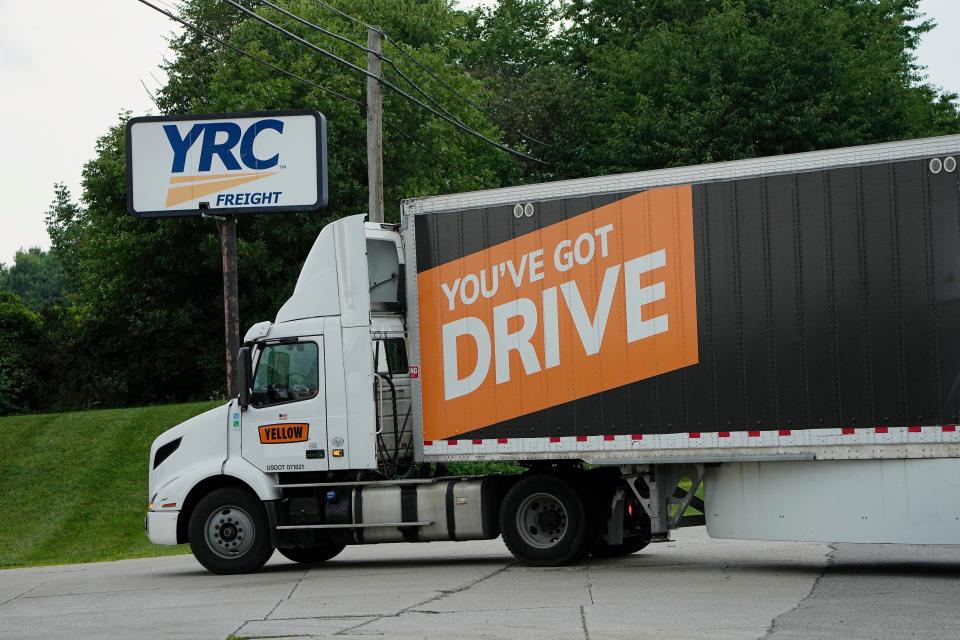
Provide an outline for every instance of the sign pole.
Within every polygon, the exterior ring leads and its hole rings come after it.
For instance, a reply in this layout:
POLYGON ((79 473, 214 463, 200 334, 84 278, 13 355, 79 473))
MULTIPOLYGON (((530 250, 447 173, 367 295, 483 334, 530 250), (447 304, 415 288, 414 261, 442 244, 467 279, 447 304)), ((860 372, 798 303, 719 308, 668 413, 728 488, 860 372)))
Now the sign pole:
POLYGON ((223 272, 223 297, 224 305, 226 369, 228 398, 234 398, 239 391, 236 387, 234 370, 240 345, 239 328, 238 285, 237 224, 235 217, 229 216, 220 221, 220 228, 223 272))
POLYGON ((368 71, 371 75, 367 77, 367 126, 368 194, 368 215, 371 222, 383 223, 384 219, 383 190, 383 172, 382 149, 383 144, 382 115, 382 88, 379 80, 382 76, 381 61, 382 42, 379 27, 370 26, 367 35, 367 47, 369 51, 367 58, 368 71))

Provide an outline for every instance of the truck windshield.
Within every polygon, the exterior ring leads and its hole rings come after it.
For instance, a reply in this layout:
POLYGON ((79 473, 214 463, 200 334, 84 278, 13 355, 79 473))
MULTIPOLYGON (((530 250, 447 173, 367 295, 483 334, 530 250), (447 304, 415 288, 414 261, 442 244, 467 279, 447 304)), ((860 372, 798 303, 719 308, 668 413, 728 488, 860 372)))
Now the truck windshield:
POLYGON ((255 375, 251 397, 251 404, 257 407, 306 400, 316 396, 319 388, 318 377, 318 344, 311 342, 268 345, 262 349, 255 375))

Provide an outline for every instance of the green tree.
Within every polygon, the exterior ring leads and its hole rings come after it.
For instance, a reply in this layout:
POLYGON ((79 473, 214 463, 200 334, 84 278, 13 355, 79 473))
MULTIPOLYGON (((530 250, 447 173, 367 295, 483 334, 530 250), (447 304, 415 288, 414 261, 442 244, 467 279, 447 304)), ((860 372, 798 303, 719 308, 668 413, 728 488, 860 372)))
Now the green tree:
POLYGON ((36 312, 53 306, 67 304, 68 283, 62 268, 54 255, 44 251, 36 246, 26 251, 20 249, 16 254, 11 268, 0 271, 0 289, 17 294, 27 306, 36 312))
MULTIPOLYGON (((76 406, 116 405, 211 397, 225 389, 221 265, 217 224, 204 218, 138 220, 126 212, 124 124, 129 114, 121 114, 119 123, 98 141, 95 158, 86 164, 83 174, 82 206, 74 203, 65 189, 59 189, 47 217, 53 248, 76 290, 74 308, 50 319, 51 330, 63 336, 58 371, 67 368, 84 373, 58 379, 59 397, 76 406)), ((169 80, 156 99, 165 113, 241 111, 313 107, 328 118, 330 161, 330 207, 323 213, 241 217, 238 226, 241 325, 271 318, 291 292, 304 259, 322 226, 333 218, 366 211, 365 115, 359 105, 365 80, 219 2, 192 0, 181 4, 185 18, 242 49, 351 98, 354 103, 275 72, 188 30, 170 39, 174 57, 165 67, 169 80)), ((513 159, 481 142, 458 134, 390 92, 385 97, 385 199, 388 220, 398 221, 401 197, 476 189, 519 174, 513 159)), ((342 8, 378 24, 396 41, 430 66, 442 80, 476 101, 483 86, 465 71, 444 63, 464 18, 443 0, 380 3, 366 0, 338 3, 342 8)), ((365 43, 365 30, 313 2, 283 2, 284 6, 327 28, 365 43)), ((365 53, 262 8, 264 15, 356 64, 365 65, 365 53)), ((498 139, 496 128, 476 112, 460 114, 474 127, 498 139)), ((398 85, 404 81, 389 64, 385 74, 398 85)), ((419 74, 427 91, 439 89, 434 80, 419 74)), ((388 44, 388 55, 401 64, 402 54, 388 44)), ((419 71, 405 62, 405 75, 419 71)))
POLYGON ((482 14, 473 36, 496 52, 482 55, 495 65, 474 67, 497 80, 523 70, 515 81, 505 85, 514 105, 504 126, 509 129, 548 115, 552 126, 541 134, 553 146, 544 151, 551 161, 550 173, 533 177, 579 176, 657 168, 861 144, 956 132, 959 126, 955 94, 940 94, 925 81, 914 54, 920 37, 934 26, 921 18, 917 0, 701 0, 571 0, 563 5, 563 18, 551 23, 550 60, 530 65, 527 47, 512 41, 508 34, 531 32, 546 15, 541 0, 504 0, 498 7, 523 5, 537 10, 502 14, 499 8, 482 14))
POLYGON ((41 317, 27 306, 16 294, 6 291, 0 291, 0 414, 24 412, 36 408, 40 404, 39 387, 44 373, 43 360, 44 335, 41 317))
MULTIPOLYGON (((547 167, 524 163, 456 130, 394 93, 385 92, 385 198, 388 220, 398 221, 400 199, 551 179, 648 169, 957 132, 956 95, 939 93, 927 83, 914 57, 918 39, 933 26, 921 19, 917 0, 503 0, 495 6, 462 13, 448 0, 335 0, 336 7, 382 27, 403 50, 386 42, 385 77, 428 103, 432 99, 482 133, 548 160, 547 167), (411 63, 402 51, 412 52, 434 75, 411 63), (403 78, 412 76, 429 98, 403 78)), ((47 218, 53 250, 72 288, 70 308, 55 307, 42 318, 54 348, 46 371, 59 403, 72 406, 113 405, 204 398, 223 391, 221 268, 216 222, 206 219, 138 220, 126 213, 124 115, 98 142, 95 156, 85 167, 79 204, 59 185, 47 218)), ((366 211, 364 78, 290 40, 223 3, 212 0, 186 0, 179 5, 183 17, 241 49, 328 88, 329 92, 267 68, 189 30, 171 36, 172 59, 163 67, 169 80, 156 97, 161 112, 170 114, 310 107, 328 117, 330 164, 330 207, 324 213, 245 217, 239 223, 241 325, 271 318, 292 289, 301 265, 320 228, 335 217, 366 211)), ((332 31, 365 43, 365 28, 313 1, 280 0, 284 7, 332 31)), ((367 54, 283 16, 263 5, 255 10, 310 41, 362 67, 367 54)))

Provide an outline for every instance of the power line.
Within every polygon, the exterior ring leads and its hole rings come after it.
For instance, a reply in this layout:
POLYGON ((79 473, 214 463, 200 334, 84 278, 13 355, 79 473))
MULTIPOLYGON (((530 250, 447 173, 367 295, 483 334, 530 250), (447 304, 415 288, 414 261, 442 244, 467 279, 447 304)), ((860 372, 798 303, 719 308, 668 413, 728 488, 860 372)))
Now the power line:
MULTIPOLYGON (((387 42, 424 72, 433 80, 439 84, 451 94, 486 118, 488 117, 483 108, 465 96, 449 83, 441 78, 402 45, 380 29, 360 19, 346 13, 324 0, 313 0, 318 4, 330 10, 353 23, 361 25, 369 29, 376 29, 387 42)), ((510 129, 511 132, 528 141, 549 148, 553 146, 517 130, 510 129)), ((399 74, 412 84, 415 84, 405 76, 393 62, 383 57, 399 74)))
POLYGON ((316 3, 336 13, 342 17, 356 24, 362 25, 367 28, 374 28, 373 26, 355 17, 348 14, 329 3, 323 0, 315 0, 316 3))
POLYGON ((217 36, 187 21, 172 13, 145 0, 136 0, 195 32, 253 60, 273 70, 305 83, 319 90, 352 103, 360 108, 364 107, 360 101, 350 97, 291 72, 225 41, 217 36))
POLYGON ((266 25, 290 39, 300 43, 321 55, 337 62, 346 67, 364 75, 375 79, 401 96, 465 132, 501 150, 521 158, 540 164, 547 164, 532 156, 495 141, 457 119, 432 107, 385 79, 375 76, 365 69, 337 55, 322 48, 243 6, 234 0, 224 0, 229 4, 254 19, 266 25))
MULTIPOLYGON (((412 54, 406 50, 406 48, 392 38, 387 33, 382 33, 384 39, 405 57, 412 62, 432 79, 443 87, 450 93, 482 115, 486 117, 486 112, 477 104, 463 95, 455 88, 437 75, 428 67, 412 54)), ((511 130, 512 132, 530 142, 549 148, 552 146, 517 130, 511 130)))
MULTIPOLYGON (((452 118, 460 119, 421 87, 398 67, 393 60, 357 42, 323 27, 277 5, 269 0, 257 0, 261 5, 265 5, 287 17, 301 24, 349 45, 365 53, 377 55, 381 61, 386 63, 409 85, 437 108, 452 118)), ((375 29, 382 37, 387 37, 381 30, 375 29)))
MULTIPOLYGON (((328 88, 243 50, 196 26, 170 12, 162 9, 145 0, 137 0, 143 4, 179 23, 185 27, 230 49, 247 56, 263 66, 310 86, 345 100, 361 109, 365 108, 362 102, 328 88)), ((391 131, 406 139, 413 145, 432 155, 449 161, 442 152, 436 149, 432 149, 421 143, 397 125, 388 121, 384 121, 384 125, 391 131)), ((473 175, 466 175, 484 188, 490 188, 484 181, 473 175)), ((171 6, 162 0, 156 0, 167 6, 171 6)))
POLYGON ((257 0, 258 4, 265 5, 278 12, 294 20, 312 28, 322 33, 339 41, 349 45, 366 53, 372 53, 372 51, 365 46, 351 39, 329 30, 317 24, 311 22, 268 0, 257 0))

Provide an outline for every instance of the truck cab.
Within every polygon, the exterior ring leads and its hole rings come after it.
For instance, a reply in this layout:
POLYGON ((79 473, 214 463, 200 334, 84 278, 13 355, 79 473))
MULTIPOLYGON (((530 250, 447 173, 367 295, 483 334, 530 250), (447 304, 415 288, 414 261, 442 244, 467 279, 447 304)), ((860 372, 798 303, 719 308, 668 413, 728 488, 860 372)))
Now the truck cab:
MULTIPOLYGON (((280 309, 274 322, 258 322, 246 333, 239 359, 241 396, 159 435, 151 449, 147 531, 152 542, 163 544, 190 542, 195 546, 211 546, 201 562, 222 571, 236 558, 252 556, 263 536, 255 534, 256 527, 273 529, 280 520, 281 480, 375 476, 409 469, 412 447, 411 408, 406 349, 403 250, 397 226, 365 223, 362 215, 334 221, 322 230, 308 255, 291 298, 280 309), (226 496, 227 509, 213 510, 225 517, 197 523, 195 535, 191 531, 191 515, 212 495, 226 496), (257 522, 255 500, 267 505, 268 523, 257 522)), ((276 532, 265 538, 275 545, 276 532)))

